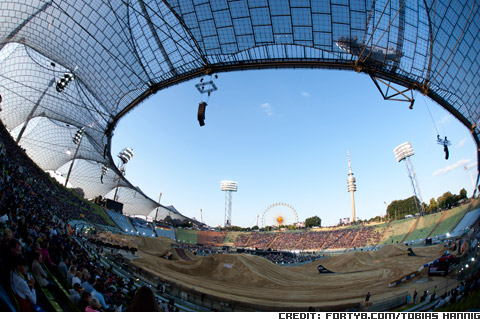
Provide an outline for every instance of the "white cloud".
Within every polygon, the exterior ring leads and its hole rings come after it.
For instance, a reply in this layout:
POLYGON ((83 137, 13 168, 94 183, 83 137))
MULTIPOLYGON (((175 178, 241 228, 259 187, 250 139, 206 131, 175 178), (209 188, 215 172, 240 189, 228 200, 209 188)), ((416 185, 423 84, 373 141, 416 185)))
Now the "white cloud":
POLYGON ((455 148, 459 148, 463 146, 464 146, 464 145, 466 141, 466 137, 464 137, 455 147, 455 148))
POLYGON ((272 116, 273 114, 273 108, 271 104, 267 102, 260 105, 260 106, 265 113, 269 116, 272 116))
POLYGON ((476 167, 477 166, 477 162, 473 162, 475 163, 472 163, 465 167, 467 167, 467 170, 473 167, 476 167))
POLYGON ((301 93, 301 97, 302 96, 307 98, 311 96, 310 95, 308 92, 304 91, 302 91, 301 93))
POLYGON ((447 123, 450 119, 451 116, 447 115, 444 115, 440 120, 438 123, 439 124, 443 124, 447 123))
POLYGON ((467 159, 463 159, 454 164, 438 170, 433 173, 434 176, 437 176, 454 170, 458 168, 459 167, 465 166, 467 164, 471 161, 471 159, 465 160, 467 159))

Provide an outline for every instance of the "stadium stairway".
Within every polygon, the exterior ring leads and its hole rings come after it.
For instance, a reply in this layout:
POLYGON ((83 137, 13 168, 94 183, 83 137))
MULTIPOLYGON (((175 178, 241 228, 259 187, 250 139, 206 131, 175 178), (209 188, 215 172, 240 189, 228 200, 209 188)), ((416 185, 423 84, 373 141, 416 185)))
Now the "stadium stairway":
POLYGON ((350 244, 349 244, 347 248, 346 246, 346 252, 349 249, 353 248, 355 242, 357 238, 362 231, 364 227, 362 224, 359 229, 356 233, 350 244))
POLYGON ((445 211, 444 211, 441 217, 435 226, 432 230, 426 237, 427 238, 429 238, 438 228, 443 222, 446 218, 450 211, 451 210, 447 210, 445 211))
POLYGON ((248 247, 248 245, 251 240, 253 236, 253 233, 250 233, 250 235, 248 239, 245 243, 244 246, 247 247, 248 247))
POLYGON ((278 235, 275 235, 275 238, 274 236, 272 240, 267 246, 267 248, 270 248, 277 239, 278 237, 278 235))
POLYGON ((423 216, 418 216, 420 217, 417 217, 415 222, 411 227, 407 234, 405 236, 401 241, 401 243, 405 242, 407 239, 414 231, 418 225, 421 218, 423 218, 423 216))
POLYGON ((304 232, 304 233, 301 237, 299 241, 295 244, 294 249, 298 248, 296 247, 299 246, 305 237, 306 236, 306 232, 304 232))
POLYGON ((376 248, 384 239, 386 235, 389 228, 390 228, 393 221, 391 220, 390 220, 387 226, 386 226, 383 234, 375 245, 376 248))
POLYGON ((334 235, 332 234, 335 232, 329 232, 329 233, 325 239, 322 245, 319 249, 318 251, 322 250, 327 249, 329 245, 326 244, 329 242, 329 238, 334 235))

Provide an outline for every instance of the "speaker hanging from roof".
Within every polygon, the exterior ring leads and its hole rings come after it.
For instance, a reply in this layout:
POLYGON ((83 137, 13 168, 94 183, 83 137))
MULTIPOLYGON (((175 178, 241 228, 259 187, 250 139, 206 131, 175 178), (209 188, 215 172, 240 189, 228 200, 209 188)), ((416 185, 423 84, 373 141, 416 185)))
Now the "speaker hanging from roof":
POLYGON ((207 104, 206 102, 203 102, 199 103, 197 119, 198 119, 200 126, 204 126, 205 124, 205 113, 207 104))

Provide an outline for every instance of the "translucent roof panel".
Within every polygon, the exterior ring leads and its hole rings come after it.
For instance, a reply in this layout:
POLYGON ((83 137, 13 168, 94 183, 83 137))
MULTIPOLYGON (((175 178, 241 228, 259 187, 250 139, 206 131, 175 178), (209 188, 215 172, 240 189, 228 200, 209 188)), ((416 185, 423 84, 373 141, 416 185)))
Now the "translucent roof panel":
POLYGON ((473 0, 394 0, 328 0, 324 1, 302 0, 174 0, 88 1, 84 0, 44 1, 5 0, 0 3, 0 93, 3 97, 1 119, 14 138, 41 167, 65 175, 70 168, 75 148, 72 139, 78 129, 85 128, 85 136, 72 169, 70 183, 72 187, 83 187, 88 197, 110 193, 118 186, 129 215, 150 215, 158 205, 123 178, 110 153, 111 137, 118 121, 147 97, 176 83, 215 72, 265 68, 289 67, 346 69, 361 72, 417 90, 435 100, 471 130, 474 139, 480 148, 478 127, 480 98, 479 72, 480 50, 480 4, 473 0), (71 74, 74 78, 63 90, 57 91, 57 84, 66 74, 71 74), (101 184, 100 177, 104 165, 110 169, 101 184))

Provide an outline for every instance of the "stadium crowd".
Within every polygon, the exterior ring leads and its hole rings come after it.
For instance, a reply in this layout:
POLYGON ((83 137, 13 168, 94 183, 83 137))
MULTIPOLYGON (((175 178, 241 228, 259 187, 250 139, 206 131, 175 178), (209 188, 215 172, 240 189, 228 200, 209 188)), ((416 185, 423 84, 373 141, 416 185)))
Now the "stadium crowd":
POLYGON ((253 232, 249 234, 240 234, 234 242, 234 246, 238 247, 264 249, 270 248, 276 250, 299 250, 316 251, 324 249, 344 249, 376 245, 383 235, 374 229, 376 227, 369 226, 352 228, 342 228, 311 230, 305 230, 293 232, 253 232))
POLYGON ((116 275, 111 268, 106 268, 99 262, 98 255, 87 253, 66 221, 84 219, 100 226, 106 223, 88 204, 59 185, 38 167, 17 147, 4 127, 0 126, 0 280, 1 289, 0 294, 2 311, 10 310, 31 311, 52 311, 61 309, 93 312, 100 311, 125 311, 129 306, 135 306, 135 294, 137 290, 132 279, 128 281, 116 275))

